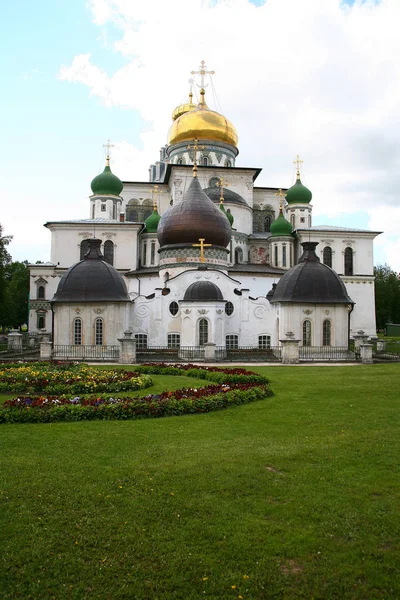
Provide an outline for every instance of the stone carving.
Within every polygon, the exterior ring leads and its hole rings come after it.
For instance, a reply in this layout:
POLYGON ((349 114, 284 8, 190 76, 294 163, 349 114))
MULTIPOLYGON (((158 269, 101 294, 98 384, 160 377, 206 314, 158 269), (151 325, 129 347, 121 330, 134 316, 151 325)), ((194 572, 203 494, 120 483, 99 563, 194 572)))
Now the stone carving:
POLYGON ((263 318, 266 311, 266 309, 264 306, 258 305, 260 306, 255 307, 254 311, 254 315, 256 318, 261 319, 263 318))
POLYGON ((187 308, 186 310, 185 308, 183 312, 188 315, 189 314, 191 313, 191 309, 187 308))
POLYGON ((142 304, 140 305, 139 305, 135 312, 136 312, 136 316, 143 318, 147 317, 149 314, 149 309, 146 305, 142 304))
POLYGON ((307 315, 308 315, 312 314, 313 310, 309 309, 305 309, 304 311, 303 309, 303 313, 307 315))
POLYGON ((81 310, 80 308, 76 308, 75 311, 76 314, 78 314, 82 311, 81 310))
POLYGON ((216 312, 218 315, 222 314, 224 311, 221 309, 217 309, 216 312))
POLYGON ((326 310, 324 311, 326 315, 329 315, 330 314, 330 310, 326 310))
POLYGON ((205 309, 199 309, 198 312, 199 314, 204 315, 208 313, 209 311, 205 309))
POLYGON ((104 309, 98 308, 94 309, 93 309, 96 314, 100 314, 104 312, 104 309))

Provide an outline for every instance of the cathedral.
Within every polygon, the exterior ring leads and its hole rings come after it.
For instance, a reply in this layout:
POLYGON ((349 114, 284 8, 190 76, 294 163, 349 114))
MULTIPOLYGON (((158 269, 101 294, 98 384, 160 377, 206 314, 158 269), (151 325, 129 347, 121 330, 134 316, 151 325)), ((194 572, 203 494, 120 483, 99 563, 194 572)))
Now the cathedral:
POLYGON ((296 158, 296 182, 289 188, 257 187, 257 180, 262 169, 236 166, 239 148, 237 131, 228 118, 208 107, 204 82, 206 68, 203 62, 199 71, 200 81, 198 102, 189 94, 188 102, 174 109, 166 145, 160 150, 160 160, 149 167, 149 181, 122 181, 112 172, 108 153, 104 170, 92 180, 87 219, 46 222, 45 227, 51 231, 51 262, 30 266, 30 331, 51 331, 54 345, 77 346, 115 346, 126 332, 132 332, 138 348, 201 348, 210 344, 220 349, 277 347, 289 332, 304 346, 347 346, 349 338, 361 329, 369 336, 376 336, 373 265, 373 240, 379 232, 331 226, 312 226, 312 193, 301 181, 301 159, 296 158))

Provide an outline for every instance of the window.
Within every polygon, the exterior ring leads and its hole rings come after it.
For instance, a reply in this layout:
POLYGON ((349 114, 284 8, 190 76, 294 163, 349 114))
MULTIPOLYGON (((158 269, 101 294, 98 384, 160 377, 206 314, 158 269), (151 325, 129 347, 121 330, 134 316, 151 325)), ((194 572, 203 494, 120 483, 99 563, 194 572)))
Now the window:
POLYGON ((205 319, 201 319, 200 318, 198 327, 199 329, 199 346, 204 346, 207 342, 208 344, 208 321, 205 319))
POLYGON ((178 159, 177 163, 178 165, 182 165, 183 163, 182 158, 181 158, 179 159, 178 159))
POLYGON ((179 310, 179 306, 177 302, 174 301, 170 303, 169 307, 169 311, 172 316, 176 316, 178 314, 179 310))
POLYGON ((258 348, 261 349, 265 349, 270 348, 271 344, 271 336, 269 335, 261 335, 259 336, 258 337, 258 348))
POLYGON ((95 345, 103 345, 103 319, 99 318, 95 320, 95 345))
POLYGON ((101 204, 101 210, 102 212, 106 211, 106 204, 101 204))
POLYGON ((225 167, 231 167, 232 165, 231 166, 231 161, 229 160, 225 160, 225 167))
POLYGON ((143 212, 143 216, 141 220, 145 221, 150 215, 151 217, 151 215, 153 211, 151 210, 146 210, 143 212))
POLYGON ((80 260, 83 260, 86 254, 88 253, 89 249, 89 244, 88 240, 83 240, 80 245, 80 260))
POLYGON ((308 217, 308 226, 311 227, 312 223, 312 219, 310 214, 308 217))
POLYGON ((203 166, 208 166, 209 162, 208 161, 208 157, 203 157, 203 166))
POLYGON ((270 230, 271 225, 272 221, 272 216, 270 215, 268 215, 264 217, 264 232, 269 232, 270 230))
POLYGON ((238 335, 227 335, 226 338, 226 349, 238 349, 238 335))
POLYGON ((225 312, 228 316, 232 315, 234 311, 234 307, 233 303, 228 301, 225 305, 225 312))
POLYGON ((81 345, 82 343, 82 321, 79 317, 74 320, 73 327, 73 344, 76 345, 81 345))
POLYGON ((278 248, 276 245, 274 248, 274 260, 275 266, 278 266, 278 248))
POLYGON ((171 349, 176 349, 180 347, 180 334, 175 334, 172 333, 168 334, 168 348, 171 349))
POLYGON ((331 321, 329 320, 324 320, 323 323, 323 338, 322 342, 323 346, 330 346, 331 344, 331 321))
POLYGON ((303 346, 311 346, 311 321, 306 319, 303 323, 303 339, 302 337, 303 342, 303 346))
POLYGON ((243 252, 241 248, 236 248, 234 254, 235 260, 235 264, 240 264, 243 260, 243 252))
POLYGON ((300 221, 301 223, 305 223, 305 217, 300 217, 300 221))
POLYGON ((37 299, 44 299, 45 297, 45 287, 41 285, 37 289, 37 299))
POLYGON ((286 267, 287 256, 287 252, 285 244, 282 248, 282 266, 285 267, 286 267))
POLYGON ((114 244, 111 240, 107 240, 104 244, 104 261, 113 266, 114 262, 114 244))
POLYGON ((151 259, 150 264, 153 265, 155 264, 155 242, 152 242, 151 245, 151 259))
POLYGON ((328 246, 324 248, 323 253, 323 263, 329 267, 332 268, 332 251, 331 247, 328 246))
POLYGON ((347 275, 353 275, 353 252, 352 248, 348 247, 345 249, 344 258, 344 274, 347 275))
POLYGON ((112 219, 116 220, 117 218, 117 207, 115 203, 113 203, 112 212, 112 219))
POLYGON ((91 214, 93 220, 95 217, 95 205, 93 202, 92 207, 92 209, 91 214))
POLYGON ((147 261, 147 244, 145 241, 143 244, 143 252, 142 265, 145 266, 147 261))
POLYGON ((290 222, 293 228, 295 228, 295 215, 293 214, 291 214, 290 218, 290 222))
POLYGON ((42 314, 38 314, 37 319, 37 327, 39 330, 44 329, 45 329, 45 316, 42 314))
POLYGON ((146 349, 147 347, 147 335, 145 334, 135 334, 136 346, 137 349, 146 349))

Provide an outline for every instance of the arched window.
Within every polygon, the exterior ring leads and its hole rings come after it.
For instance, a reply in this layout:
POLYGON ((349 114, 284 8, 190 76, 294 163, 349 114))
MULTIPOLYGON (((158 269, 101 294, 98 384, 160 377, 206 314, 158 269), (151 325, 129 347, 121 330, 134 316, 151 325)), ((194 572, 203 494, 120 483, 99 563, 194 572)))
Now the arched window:
POLYGON ((150 264, 153 266, 155 263, 155 242, 152 242, 151 245, 151 257, 150 264))
POLYGON ((182 158, 181 158, 179 159, 178 159, 177 163, 178 165, 182 165, 183 163, 182 158))
POLYGON ((285 267, 286 267, 287 258, 287 254, 286 245, 283 245, 282 250, 282 266, 285 267))
POLYGON ((295 215, 293 214, 291 214, 290 218, 290 222, 293 228, 295 228, 295 215))
POLYGON ((138 212, 139 202, 137 199, 132 199, 127 203, 125 213, 125 220, 127 221, 134 222, 138 222, 139 220, 139 216, 138 212))
POLYGON ((167 337, 168 348, 171 349, 176 349, 180 347, 180 334, 173 333, 169 333, 167 337))
POLYGON ((41 314, 42 315, 38 315, 37 322, 37 327, 39 330, 44 329, 45 329, 45 316, 41 314))
POLYGON ((272 216, 270 215, 266 215, 264 218, 264 232, 269 232, 270 230, 271 225, 272 221, 272 216))
POLYGON ((231 167, 232 165, 231 166, 231 161, 229 160, 225 160, 225 167, 231 167))
POLYGON ((81 318, 76 318, 73 323, 73 345, 82 345, 82 322, 81 318))
POLYGON ((37 289, 37 298, 40 299, 44 299, 45 297, 45 287, 41 285, 37 289))
POLYGON ((331 268, 332 268, 332 251, 331 247, 328 246, 324 248, 323 253, 323 263, 331 268))
POLYGON ((303 323, 303 334, 302 338, 303 346, 311 346, 311 339, 312 335, 311 322, 310 320, 305 320, 303 323))
POLYGON ((352 248, 348 247, 346 247, 344 254, 344 274, 347 275, 353 275, 353 252, 352 248))
POLYGON ((114 244, 111 240, 107 240, 104 244, 104 261, 113 266, 114 264, 114 244))
POLYGON ((238 349, 239 345, 238 344, 238 335, 232 334, 230 334, 226 336, 226 349, 238 349))
POLYGON ((308 226, 311 227, 312 225, 312 219, 310 214, 308 217, 308 226))
POLYGON ((277 266, 278 266, 278 248, 276 245, 274 248, 274 265, 277 266))
POLYGON ((208 157, 204 156, 202 160, 203 167, 204 166, 208 166, 209 162, 208 157))
POLYGON ((83 260, 85 256, 89 250, 89 244, 88 240, 83 240, 80 245, 80 260, 83 260))
POLYGON ((242 249, 238 247, 238 248, 235 249, 234 254, 235 260, 235 264, 239 264, 242 263, 243 259, 243 253, 242 249))
POLYGON ((322 345, 325 346, 330 346, 331 344, 331 321, 329 320, 324 320, 323 323, 323 336, 322 345))
POLYGON ((205 319, 200 319, 199 322, 198 326, 199 334, 199 346, 204 346, 208 341, 208 321, 205 319))
POLYGON ((95 320, 95 345, 103 345, 103 321, 100 317, 95 320))
POLYGON ((143 251, 142 262, 142 266, 146 266, 147 258, 147 244, 145 241, 143 244, 143 251))

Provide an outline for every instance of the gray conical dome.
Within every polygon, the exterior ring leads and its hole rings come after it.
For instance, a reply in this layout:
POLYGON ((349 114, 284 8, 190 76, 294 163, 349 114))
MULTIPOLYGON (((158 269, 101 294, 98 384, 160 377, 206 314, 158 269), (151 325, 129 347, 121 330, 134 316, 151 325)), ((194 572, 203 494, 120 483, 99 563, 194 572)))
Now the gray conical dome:
POLYGON ((84 259, 69 268, 60 281, 52 302, 125 302, 130 301, 127 291, 126 285, 122 276, 116 269, 104 261, 100 250, 101 240, 93 238, 88 240, 89 250, 84 259))

